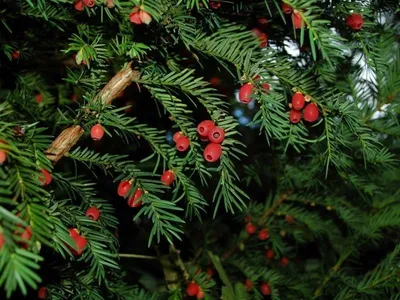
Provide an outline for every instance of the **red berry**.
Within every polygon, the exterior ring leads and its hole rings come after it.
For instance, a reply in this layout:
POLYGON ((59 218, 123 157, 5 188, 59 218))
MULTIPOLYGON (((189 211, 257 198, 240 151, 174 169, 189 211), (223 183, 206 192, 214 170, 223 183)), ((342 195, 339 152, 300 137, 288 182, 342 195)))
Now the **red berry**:
POLYGON ((208 136, 210 132, 215 126, 214 122, 211 120, 206 120, 199 123, 199 125, 197 127, 197 131, 200 136, 204 137, 208 137, 208 136))
POLYGON ((74 8, 78 11, 83 11, 84 9, 84 4, 82 0, 77 0, 74 4, 74 8))
POLYGON ((127 181, 123 181, 118 185, 118 189, 117 191, 118 195, 122 197, 126 197, 132 185, 131 185, 130 181, 126 180, 127 181))
POLYGON ((253 235, 256 231, 256 226, 251 223, 248 223, 245 228, 247 232, 249 235, 253 235))
POLYGON ((268 36, 260 30, 257 28, 253 28, 252 31, 254 36, 255 36, 259 39, 260 43, 260 47, 263 48, 267 45, 268 40, 268 36))
POLYGON ((246 279, 245 284, 248 290, 250 291, 251 290, 253 286, 252 282, 248 279, 246 279))
POLYGON ((45 186, 48 185, 52 182, 52 177, 51 175, 46 169, 42 168, 42 171, 41 169, 42 174, 39 178, 39 180, 43 183, 41 184, 45 186))
POLYGON ((293 109, 291 109, 289 117, 290 118, 290 122, 295 124, 299 122, 300 122, 301 118, 301 112, 297 110, 293 109))
POLYGON ((79 235, 75 237, 74 238, 77 251, 73 254, 77 255, 81 255, 85 249, 87 245, 87 241, 86 238, 83 237, 79 235))
POLYGON ((286 266, 289 264, 289 259, 285 257, 282 257, 280 261, 280 264, 285 267, 286 266))
POLYGON ((37 103, 39 103, 43 102, 43 98, 41 94, 37 94, 36 96, 35 94, 35 99, 37 103))
POLYGON ((46 287, 41 287, 38 291, 38 298, 41 299, 46 299, 47 289, 46 287))
POLYGON ((27 227, 26 227, 24 231, 21 235, 21 238, 24 240, 30 240, 30 239, 32 235, 32 230, 30 226, 29 226, 27 227))
POLYGON ((303 112, 303 116, 306 121, 310 122, 314 122, 318 119, 319 115, 319 111, 317 107, 314 103, 309 103, 305 108, 303 112))
POLYGON ((179 138, 183 136, 183 133, 180 131, 176 132, 173 136, 173 141, 176 143, 179 138))
POLYGON ((193 282, 191 282, 187 287, 186 291, 189 296, 196 296, 200 290, 199 285, 197 283, 193 282))
POLYGON ((189 147, 190 145, 189 138, 185 136, 183 136, 179 138, 176 143, 176 149, 181 152, 182 152, 186 151, 189 147))
POLYGON ((354 14, 350 14, 346 19, 346 24, 351 28, 354 30, 359 30, 363 27, 364 21, 361 15, 356 13, 352 13, 354 14))
POLYGON ((133 196, 128 200, 128 205, 133 208, 138 207, 142 205, 142 201, 138 200, 143 196, 143 194, 142 190, 138 188, 135 192, 133 196))
POLYGON ((74 94, 72 94, 70 98, 70 99, 72 102, 76 102, 77 98, 78 97, 74 94))
POLYGON ((16 60, 17 59, 18 59, 20 55, 20 51, 14 51, 11 53, 11 57, 16 60))
POLYGON ((172 184, 175 178, 175 177, 174 173, 170 170, 168 170, 164 172, 161 177, 161 181, 164 185, 169 186, 172 184))
POLYGON ((274 253, 272 249, 268 249, 266 253, 267 258, 272 259, 274 258, 274 253))
POLYGON ((260 291, 262 295, 266 296, 271 294, 271 289, 268 283, 262 283, 260 287, 260 291))
POLYGON ((83 1, 86 6, 91 8, 92 7, 95 5, 95 0, 83 0, 83 1))
POLYGON ((289 5, 285 3, 282 2, 281 7, 282 7, 282 11, 286 14, 291 14, 293 10, 293 8, 289 5))
POLYGON ((131 14, 130 12, 129 18, 130 22, 138 25, 142 24, 142 21, 141 21, 139 12, 132 12, 131 14))
POLYGON ((151 15, 144 11, 140 11, 139 13, 139 17, 142 22, 143 23, 148 25, 152 20, 152 19, 151 15))
POLYGON ((266 28, 268 24, 268 22, 266 18, 262 17, 257 20, 258 25, 262 28, 266 28))
POLYGON ((97 141, 101 139, 104 135, 104 130, 100 124, 95 124, 91 129, 90 134, 93 140, 97 141))
POLYGON ((114 0, 107 0, 106 2, 106 6, 109 8, 114 8, 115 6, 114 0))
POLYGON ((303 25, 303 21, 301 16, 300 13, 293 12, 292 16, 292 20, 295 28, 297 29, 301 29, 303 25))
POLYGON ((79 236, 79 233, 78 229, 74 228, 70 228, 69 230, 69 234, 72 238, 76 238, 75 237, 79 236))
POLYGON ((204 151, 203 155, 206 161, 211 162, 215 162, 221 157, 222 153, 222 148, 220 144, 213 143, 209 143, 211 144, 208 144, 204 150, 204 151))
POLYGON ((210 80, 210 84, 213 86, 217 86, 220 85, 220 79, 217 77, 212 77, 210 80))
POLYGON ((3 234, 0 233, 0 250, 1 250, 5 242, 5 240, 3 234))
POLYGON ((252 98, 253 89, 253 85, 249 83, 243 85, 242 86, 239 91, 239 99, 242 103, 246 104, 250 102, 251 102, 252 98))
POLYGON ((91 219, 91 220, 96 221, 99 219, 100 214, 100 210, 96 207, 89 207, 86 212, 86 216, 91 219))
POLYGON ((305 102, 305 98, 303 94, 300 92, 296 92, 292 97, 292 105, 293 109, 297 110, 301 110, 304 106, 305 102))
POLYGON ((218 144, 222 143, 225 137, 225 133, 223 129, 221 127, 215 126, 215 127, 211 129, 208 136, 209 140, 213 143, 217 143, 218 144))
POLYGON ((263 241, 269 238, 269 232, 264 228, 262 228, 259 232, 258 236, 259 240, 262 240, 263 241))
POLYGON ((0 165, 1 165, 6 161, 7 157, 7 155, 5 151, 0 151, 0 165))
POLYGON ((200 289, 196 296, 197 299, 204 299, 205 297, 205 296, 204 292, 200 289))
POLYGON ((216 9, 220 8, 222 4, 221 2, 211 1, 210 0, 209 4, 211 8, 216 9))
POLYGON ((285 219, 289 224, 293 223, 294 219, 292 216, 288 215, 287 216, 286 214, 285 219))
POLYGON ((208 267, 206 272, 209 276, 208 275, 208 279, 212 279, 210 278, 213 277, 215 273, 215 272, 212 268, 208 267))

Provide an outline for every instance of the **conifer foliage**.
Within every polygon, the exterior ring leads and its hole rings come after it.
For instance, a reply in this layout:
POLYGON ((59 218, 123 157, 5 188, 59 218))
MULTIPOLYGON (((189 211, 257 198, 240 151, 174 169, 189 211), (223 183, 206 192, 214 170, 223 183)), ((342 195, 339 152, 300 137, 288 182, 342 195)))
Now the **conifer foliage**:
POLYGON ((0 298, 85 299, 396 299, 400 293, 400 171, 398 163, 400 136, 400 96, 399 1, 238 0, 222 1, 192 0, 4 0, 0 8, 0 298))

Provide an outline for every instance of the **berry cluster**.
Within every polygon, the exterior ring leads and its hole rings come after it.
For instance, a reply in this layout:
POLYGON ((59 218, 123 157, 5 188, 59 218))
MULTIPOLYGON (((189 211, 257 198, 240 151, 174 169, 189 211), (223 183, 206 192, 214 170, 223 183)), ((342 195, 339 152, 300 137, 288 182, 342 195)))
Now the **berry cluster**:
MULTIPOLYGON (((137 188, 134 193, 133 196, 128 199, 128 205, 133 208, 138 207, 142 205, 142 201, 140 200, 143 195, 143 191, 139 188, 137 188)), ((132 180, 130 181, 125 180, 127 181, 123 181, 119 184, 117 192, 119 196, 126 198, 128 197, 129 191, 131 189, 132 185, 132 180)))
MULTIPOLYGON (((300 92, 296 92, 292 97, 291 110, 289 116, 290 121, 294 124, 299 123, 302 117, 301 109, 302 110, 305 104, 305 102, 310 100, 308 96, 307 98, 300 92)), ((303 116, 304 120, 311 123, 316 121, 319 117, 319 111, 317 105, 313 103, 311 103, 306 105, 303 111, 303 116)))
POLYGON ((141 8, 137 6, 133 8, 131 14, 130 12, 129 18, 130 22, 135 24, 139 25, 143 23, 149 25, 152 20, 152 19, 151 15, 141 9, 139 9, 141 8))
POLYGON ((95 0, 77 0, 74 4, 75 9, 78 11, 83 11, 85 6, 89 8, 92 8, 96 4, 95 0))
MULTIPOLYGON (((267 296, 271 294, 271 289, 268 283, 264 282, 260 285, 260 291, 262 295, 267 296)), ((246 278, 245 285, 250 292, 253 288, 253 284, 251 280, 246 278)))
MULTIPOLYGON (((254 87, 253 83, 248 83, 244 84, 239 90, 239 99, 241 103, 246 104, 250 103, 253 99, 252 96, 254 93, 254 87)), ((268 83, 264 82, 264 79, 259 75, 257 75, 253 80, 259 83, 260 83, 262 88, 263 88, 264 92, 269 92, 270 90, 270 86, 268 83)))
POLYGON ((222 153, 222 148, 220 144, 224 141, 225 137, 225 131, 220 127, 216 126, 214 122, 210 120, 205 120, 200 123, 197 127, 197 131, 202 141, 207 142, 211 142, 205 147, 203 155, 206 161, 211 162, 215 162, 221 157, 222 153))
POLYGON ((188 284, 186 291, 187 294, 192 297, 195 296, 196 296, 197 299, 203 299, 205 296, 204 292, 202 290, 198 284, 196 282, 192 281, 192 282, 188 284))

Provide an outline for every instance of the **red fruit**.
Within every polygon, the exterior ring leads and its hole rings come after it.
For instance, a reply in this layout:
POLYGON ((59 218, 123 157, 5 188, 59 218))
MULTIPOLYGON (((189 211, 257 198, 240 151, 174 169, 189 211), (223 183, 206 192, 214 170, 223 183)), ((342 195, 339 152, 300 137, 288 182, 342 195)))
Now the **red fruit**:
POLYGON ((263 48, 267 45, 268 39, 267 35, 257 28, 253 28, 252 31, 253 35, 257 37, 259 39, 260 43, 260 47, 263 48))
POLYGON ((89 207, 86 212, 86 216, 91 219, 91 220, 96 221, 99 219, 100 214, 100 210, 96 207, 89 207))
POLYGON ((295 124, 299 122, 300 122, 301 118, 301 112, 297 110, 293 109, 291 109, 289 117, 290 118, 290 122, 295 124))
POLYGON ((206 273, 209 275, 208 278, 209 279, 214 276, 215 272, 212 268, 208 267, 206 273))
POLYGON ((77 96, 74 94, 72 94, 70 98, 71 101, 74 102, 77 100, 77 96))
POLYGON ((176 132, 173 136, 173 141, 176 143, 179 138, 183 136, 183 133, 180 131, 176 132))
POLYGON ((114 8, 115 6, 114 0, 107 0, 106 2, 106 6, 109 8, 114 8))
POLYGON ((41 299, 46 299, 47 289, 46 287, 41 287, 38 291, 38 298, 41 299))
POLYGON ((245 228, 247 232, 249 235, 253 235, 256 231, 256 226, 251 223, 248 223, 245 228))
POLYGON ((310 122, 314 122, 318 119, 319 115, 319 111, 317 107, 314 103, 309 103, 305 108, 303 112, 303 116, 306 121, 310 122))
POLYGON ((216 126, 210 130, 208 137, 209 139, 212 143, 216 143, 218 144, 222 143, 225 137, 225 133, 223 129, 220 127, 216 126))
POLYGON ((5 240, 3 234, 0 233, 0 250, 1 250, 5 242, 5 240))
POLYGON ((197 131, 200 136, 204 137, 208 137, 208 136, 210 132, 215 126, 214 122, 211 120, 206 120, 199 123, 199 125, 197 127, 197 131))
POLYGON ((41 170, 43 175, 39 177, 39 180, 43 183, 41 184, 45 186, 48 185, 52 182, 52 177, 50 173, 45 169, 44 168, 41 170))
POLYGON ((20 237, 24 240, 30 240, 30 239, 32 235, 32 230, 30 226, 29 226, 27 227, 26 227, 24 231, 21 235, 20 237))
POLYGON ((88 7, 90 8, 94 6, 95 4, 95 0, 83 0, 84 4, 88 7))
POLYGON ((267 230, 264 228, 262 228, 259 232, 258 236, 259 240, 263 241, 269 238, 269 234, 267 230))
POLYGON ((130 181, 126 180, 127 181, 123 181, 119 184, 117 192, 119 196, 124 197, 126 197, 132 185, 131 185, 130 181))
POLYGON ((190 144, 188 137, 184 136, 183 136, 179 138, 176 143, 176 149, 181 152, 183 152, 187 150, 189 148, 190 144))
POLYGON ((74 8, 78 11, 83 11, 84 9, 84 4, 82 0, 79 0, 74 3, 74 8))
POLYGON ((90 134, 93 140, 97 141, 101 139, 104 135, 104 130, 100 124, 95 124, 91 129, 90 134))
POLYGON ((297 110, 301 110, 304 107, 305 101, 304 95, 300 92, 296 92, 292 97, 292 105, 293 109, 297 110))
POLYGON ((282 11, 286 14, 291 14, 293 10, 293 8, 289 5, 285 3, 282 2, 281 7, 282 7, 282 11))
POLYGON ((211 162, 215 162, 221 157, 222 153, 222 148, 220 144, 213 143, 209 143, 211 144, 208 144, 204 150, 204 151, 203 155, 206 161, 211 162))
POLYGON ((130 12, 129 18, 130 22, 138 25, 142 24, 142 22, 140 18, 139 12, 132 12, 131 14, 130 12))
POLYGON ((286 266, 289 264, 289 259, 285 257, 282 257, 280 261, 280 264, 285 267, 286 266))
POLYGON ((258 25, 262 28, 266 28, 268 24, 268 22, 266 18, 262 17, 257 20, 258 25))
POLYGON ((1 165, 6 161, 7 157, 7 155, 5 151, 0 151, 0 165, 1 165))
POLYGON ((73 238, 77 237, 78 235, 79 237, 79 233, 78 229, 74 228, 69 228, 69 235, 73 238))
POLYGON ((77 255, 81 255, 85 249, 87 245, 87 239, 79 235, 75 237, 74 236, 75 244, 77 249, 74 254, 77 255))
POLYGON ((151 15, 144 11, 140 11, 139 13, 139 17, 143 24, 144 23, 148 25, 152 20, 152 19, 151 15))
POLYGON ((200 288, 198 284, 194 282, 191 282, 187 287, 186 291, 189 296, 193 296, 197 295, 200 290, 200 288))
POLYGON ((295 28, 298 29, 302 28, 303 24, 303 21, 301 16, 300 13, 298 13, 294 12, 292 15, 292 20, 295 28))
POLYGON ((272 249, 268 249, 266 253, 267 258, 269 259, 273 259, 274 257, 274 253, 272 249))
POLYGON ((128 201, 128 205, 133 208, 138 207, 142 205, 142 201, 136 201, 139 199, 143 196, 143 194, 142 190, 138 188, 135 192, 133 196, 128 201))
POLYGON ((37 103, 39 103, 43 102, 43 98, 41 94, 37 94, 36 96, 35 94, 35 99, 37 103))
POLYGON ((210 0, 209 4, 211 8, 216 9, 220 8, 222 4, 221 2, 211 1, 210 0))
POLYGON ((251 290, 253 286, 252 282, 248 279, 246 279, 245 284, 248 290, 250 291, 251 290))
POLYGON ((204 299, 205 297, 205 296, 204 292, 200 289, 196 296, 197 299, 204 299))
POLYGON ((268 283, 262 283, 260 287, 260 291, 262 295, 266 296, 271 294, 271 289, 268 283))
POLYGON ((249 83, 243 85, 242 86, 239 91, 239 99, 242 103, 246 104, 250 102, 251 102, 252 98, 251 98, 253 91, 253 85, 249 83))
POLYGON ((169 170, 168 170, 164 172, 161 177, 161 181, 164 185, 169 186, 172 184, 175 178, 175 176, 173 172, 169 170))
POLYGON ((14 51, 11 53, 11 57, 16 60, 17 59, 18 59, 20 55, 20 51, 14 51))
POLYGON ((346 24, 351 28, 354 30, 359 30, 363 27, 364 21, 361 15, 356 13, 354 13, 347 16, 346 20, 346 24))
POLYGON ((212 77, 210 80, 210 84, 213 86, 218 86, 220 83, 220 79, 217 77, 212 77))
POLYGON ((287 216, 286 214, 285 219, 289 224, 293 223, 294 219, 292 216, 288 215, 287 216))

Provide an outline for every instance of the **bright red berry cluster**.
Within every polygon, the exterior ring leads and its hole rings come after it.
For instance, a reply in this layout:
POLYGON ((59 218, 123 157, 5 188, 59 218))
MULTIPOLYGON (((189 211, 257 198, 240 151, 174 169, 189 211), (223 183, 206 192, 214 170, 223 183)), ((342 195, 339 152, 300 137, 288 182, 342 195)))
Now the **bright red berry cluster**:
POLYGON ((192 297, 195 296, 196 296, 197 299, 203 299, 205 296, 204 292, 202 290, 198 284, 196 282, 192 281, 192 282, 188 284, 186 291, 187 294, 192 297))
MULTIPOLYGON (((265 282, 263 282, 260 286, 260 291, 262 295, 267 296, 271 294, 271 289, 269 284, 265 282)), ((247 289, 247 290, 251 291, 253 288, 253 284, 251 280, 250 279, 246 279, 245 281, 245 285, 247 289)))
POLYGON ((75 9, 79 11, 83 11, 85 6, 89 8, 92 8, 96 4, 95 0, 77 0, 74 4, 75 9))
POLYGON ((140 9, 141 8, 137 6, 133 8, 131 14, 130 12, 129 18, 130 22, 135 24, 139 25, 143 23, 149 25, 152 20, 152 19, 151 15, 144 11, 140 9))
POLYGON ((211 120, 205 120, 200 123, 197 128, 197 131, 202 141, 206 142, 210 142, 206 147, 203 154, 206 161, 211 162, 215 162, 221 157, 222 153, 222 147, 220 144, 224 141, 225 137, 225 131, 220 127, 215 125, 215 123, 211 120))
MULTIPOLYGON (((295 124, 299 122, 301 122, 300 121, 302 117, 301 110, 302 110, 304 106, 306 101, 304 95, 300 92, 296 92, 292 97, 292 102, 291 104, 292 108, 289 115, 290 121, 295 124)), ((316 122, 319 117, 319 111, 317 105, 313 103, 311 103, 306 105, 303 111, 303 118, 308 122, 316 122)))
MULTIPOLYGON (((139 188, 137 188, 134 193, 132 197, 128 199, 128 205, 133 208, 138 207, 142 205, 142 201, 140 199, 143 195, 143 191, 139 188)), ((126 198, 127 198, 132 185, 131 181, 126 180, 121 182, 120 181, 117 192, 119 196, 126 198)))

